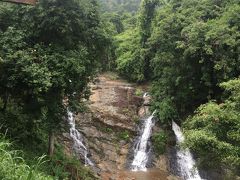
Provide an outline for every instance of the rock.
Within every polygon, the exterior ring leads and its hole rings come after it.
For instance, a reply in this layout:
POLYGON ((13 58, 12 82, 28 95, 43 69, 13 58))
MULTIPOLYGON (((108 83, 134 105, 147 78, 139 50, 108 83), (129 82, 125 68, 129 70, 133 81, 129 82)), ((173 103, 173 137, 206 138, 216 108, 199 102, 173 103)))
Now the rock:
POLYGON ((153 128, 152 132, 154 132, 152 134, 158 133, 164 130, 161 129, 163 128, 161 128, 157 125, 156 124, 153 128))
POLYGON ((138 114, 138 116, 141 118, 148 116, 150 113, 149 107, 147 106, 143 106, 139 109, 138 114))
MULTIPOLYGON (((96 167, 101 170, 101 177, 104 172, 107 180, 112 179, 116 179, 117 172, 124 169, 126 162, 129 150, 133 142, 133 138, 128 139, 128 141, 121 139, 120 134, 125 131, 129 131, 130 134, 136 134, 136 119, 146 117, 150 113, 149 109, 150 101, 149 97, 142 98, 135 95, 135 87, 132 85, 122 80, 112 80, 107 77, 109 76, 101 75, 94 84, 91 84, 91 93, 90 100, 88 103, 88 113, 80 113, 75 116, 77 129, 83 134, 86 145, 90 152, 90 158, 96 163, 96 167), (140 108, 144 103, 145 107, 140 108)), ((72 144, 68 144, 65 140, 67 152, 70 152, 72 144)), ((69 134, 63 134, 64 139, 70 138, 69 134)))
POLYGON ((127 155, 128 153, 128 148, 124 147, 122 149, 121 147, 120 154, 121 155, 127 155))
POLYGON ((183 180, 183 179, 177 176, 175 176, 171 175, 167 177, 167 180, 183 180))
POLYGON ((90 113, 79 113, 76 115, 75 116, 76 123, 81 124, 81 125, 84 124, 90 124, 92 121, 92 114, 90 113))
POLYGON ((68 141, 71 140, 70 134, 68 133, 64 133, 62 134, 64 138, 64 140, 68 141))
POLYGON ((123 140, 120 141, 120 146, 123 146, 127 144, 127 142, 123 140))
POLYGON ((101 133, 98 131, 96 127, 90 126, 92 127, 83 127, 82 131, 85 135, 87 137, 98 138, 102 137, 101 133))
POLYGON ((143 106, 150 106, 151 102, 151 96, 148 95, 143 98, 144 99, 143 106))
POLYGON ((109 144, 103 143, 102 146, 103 149, 106 150, 115 151, 115 146, 111 144, 109 144))
POLYGON ((111 113, 111 111, 107 112, 104 110, 99 110, 95 111, 94 109, 95 112, 93 114, 94 121, 100 121, 102 123, 106 124, 108 126, 115 128, 117 128, 125 130, 129 130, 133 132, 135 132, 134 124, 134 120, 133 122, 132 117, 128 117, 124 115, 120 114, 111 113))
POLYGON ((143 98, 138 96, 132 96, 130 103, 136 105, 137 107, 141 107, 139 106, 143 105, 143 98))
POLYGON ((105 76, 99 76, 99 82, 92 86, 92 94, 90 98, 91 104, 89 104, 89 108, 91 111, 92 117, 79 116, 79 123, 81 128, 88 140, 89 148, 90 148, 93 159, 97 164, 101 171, 111 175, 110 178, 115 179, 116 172, 124 168, 126 161, 128 153, 128 149, 129 145, 132 141, 131 139, 128 141, 123 140, 119 140, 119 133, 127 130, 134 133, 136 132, 135 127, 135 122, 133 117, 139 116, 137 114, 138 108, 143 104, 143 98, 135 96, 135 88, 126 82, 119 80, 112 80, 105 76))
POLYGON ((97 86, 92 86, 92 90, 94 90, 103 89, 101 87, 97 86))
POLYGON ((116 158, 118 157, 117 153, 115 151, 107 150, 106 153, 108 157, 108 160, 115 162, 116 162, 116 158))
POLYGON ((94 159, 94 161, 97 165, 98 164, 101 162, 101 158, 97 155, 96 155, 94 151, 90 150, 90 152, 92 155, 92 159, 94 159), (94 154, 94 155, 93 156, 93 154, 94 154))
POLYGON ((163 171, 166 172, 168 172, 169 166, 168 158, 164 155, 160 155, 162 156, 159 156, 155 163, 156 168, 158 168, 163 171))

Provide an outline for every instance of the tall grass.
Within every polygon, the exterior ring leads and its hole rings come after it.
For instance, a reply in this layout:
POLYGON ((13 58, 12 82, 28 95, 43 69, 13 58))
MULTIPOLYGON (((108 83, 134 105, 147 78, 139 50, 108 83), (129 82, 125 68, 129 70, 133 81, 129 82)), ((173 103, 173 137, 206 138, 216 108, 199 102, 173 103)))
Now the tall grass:
POLYGON ((52 180, 53 178, 49 176, 47 176, 39 172, 38 173, 38 168, 44 163, 43 158, 45 157, 41 157, 37 159, 35 164, 30 167, 25 163, 24 159, 18 156, 19 152, 18 151, 14 151, 9 148, 11 144, 5 140, 6 139, 0 137, 0 179, 3 180, 52 180))

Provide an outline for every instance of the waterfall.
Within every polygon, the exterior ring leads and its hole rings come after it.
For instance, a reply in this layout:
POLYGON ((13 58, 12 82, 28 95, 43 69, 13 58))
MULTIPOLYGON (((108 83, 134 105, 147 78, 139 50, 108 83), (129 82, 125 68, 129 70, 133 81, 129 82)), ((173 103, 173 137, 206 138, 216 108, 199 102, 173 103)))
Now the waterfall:
POLYGON ((132 166, 132 170, 135 171, 141 170, 142 171, 146 171, 146 165, 148 161, 149 152, 148 143, 151 135, 152 129, 152 128, 154 125, 154 121, 153 119, 155 111, 151 116, 146 119, 145 119, 141 136, 138 138, 135 149, 134 150, 134 157, 133 161, 131 165, 132 166))
POLYGON ((76 126, 74 117, 72 112, 68 110, 68 122, 70 126, 70 136, 72 139, 74 143, 73 148, 76 154, 81 156, 84 157, 85 162, 85 166, 92 166, 94 165, 92 161, 88 158, 88 150, 84 144, 83 142, 83 138, 81 134, 79 132, 75 127, 76 126))
POLYGON ((146 91, 146 93, 144 93, 143 98, 147 97, 149 95, 146 91))
MULTIPOLYGON (((196 167, 195 169, 195 162, 191 153, 189 150, 190 149, 181 150, 183 149, 178 149, 177 152, 177 162, 179 170, 181 175, 184 180, 201 180, 201 178, 197 169, 196 167)), ((174 131, 176 138, 177 144, 179 144, 183 142, 184 141, 184 137, 180 127, 173 121, 172 124, 172 130, 174 131)))

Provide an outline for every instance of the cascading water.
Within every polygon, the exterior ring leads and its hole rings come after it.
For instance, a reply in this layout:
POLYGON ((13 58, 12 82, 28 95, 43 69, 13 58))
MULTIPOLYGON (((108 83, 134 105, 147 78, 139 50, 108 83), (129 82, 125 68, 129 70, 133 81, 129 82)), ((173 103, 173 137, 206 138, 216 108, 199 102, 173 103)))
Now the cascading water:
MULTIPOLYGON (((184 180, 202 180, 197 169, 197 168, 193 167, 195 166, 195 162, 191 153, 189 150, 190 149, 181 150, 183 149, 178 149, 177 152, 177 162, 180 174, 181 174, 182 178, 184 178, 184 180)), ((172 130, 174 131, 176 138, 177 144, 179 144, 183 142, 184 141, 184 137, 180 127, 173 121, 172 124, 172 130)))
POLYGON ((133 161, 131 165, 133 171, 146 171, 146 165, 148 161, 149 153, 150 151, 148 147, 148 143, 152 132, 152 127, 153 127, 155 123, 153 119, 155 112, 150 116, 144 122, 142 133, 140 137, 138 138, 135 149, 134 150, 134 157, 133 161))
POLYGON ((68 122, 70 126, 70 136, 73 140, 74 143, 73 148, 76 154, 81 156, 84 157, 85 162, 85 166, 92 166, 94 165, 92 161, 88 158, 88 151, 86 147, 83 143, 83 138, 81 134, 79 132, 75 127, 75 120, 72 112, 68 110, 68 122))
POLYGON ((144 92, 143 98, 147 97, 148 95, 147 91, 145 94, 144 92))

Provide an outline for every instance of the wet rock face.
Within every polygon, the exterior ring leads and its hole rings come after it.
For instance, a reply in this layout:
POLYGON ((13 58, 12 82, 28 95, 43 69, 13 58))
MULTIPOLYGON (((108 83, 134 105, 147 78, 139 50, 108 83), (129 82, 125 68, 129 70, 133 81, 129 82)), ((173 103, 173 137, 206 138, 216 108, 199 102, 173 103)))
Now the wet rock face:
POLYGON ((140 97, 135 96, 135 88, 130 84, 126 82, 122 81, 112 81, 106 77, 101 76, 96 84, 92 85, 92 96, 90 96, 90 108, 93 114, 95 121, 100 121, 108 126, 123 129, 127 129, 131 131, 135 131, 135 123, 132 117, 136 117, 137 115, 138 108, 141 106, 143 99, 140 97))
POLYGON ((139 108, 138 115, 140 118, 143 118, 149 115, 150 115, 150 111, 149 106, 143 106, 139 108))
POLYGON ((149 94, 145 94, 142 99, 143 99, 141 107, 139 108, 138 115, 140 118, 143 118, 150 115, 151 114, 150 110, 151 100, 151 96, 149 94))
POLYGON ((132 144, 132 140, 135 136, 136 132, 136 123, 139 118, 138 111, 143 102, 143 98, 135 95, 135 87, 127 82, 116 80, 113 81, 105 76, 100 76, 96 82, 97 83, 91 85, 92 94, 89 101, 89 113, 79 114, 75 116, 77 128, 83 134, 86 139, 85 142, 90 152, 91 156, 90 158, 94 161, 96 165, 101 171, 101 173, 107 173, 112 174, 112 178, 119 171, 124 169, 129 149, 132 144))
POLYGON ((144 102, 143 100, 143 106, 150 106, 151 104, 151 96, 149 95, 147 95, 144 97, 143 98, 144 102))
MULTIPOLYGON (((151 97, 149 96, 142 97, 136 95, 136 88, 132 85, 124 81, 118 80, 112 80, 108 77, 102 74, 91 86, 91 90, 92 94, 88 103, 89 108, 88 112, 78 114, 74 116, 76 121, 76 126, 78 130, 84 136, 84 143, 90 152, 90 159, 94 162, 96 166, 94 169, 96 173, 101 174, 101 179, 122 179, 121 172, 125 171, 127 160, 133 145, 133 141, 137 134, 137 125, 140 119, 150 115, 150 111, 151 97)), ((168 174, 168 163, 166 157, 162 156, 156 159, 155 166, 159 169, 160 167, 162 175, 168 174)), ((65 153, 70 156, 73 152, 71 139, 68 133, 63 133, 62 140, 65 145, 65 153)), ((159 128, 154 126, 154 132, 158 132, 159 128)), ((155 171, 150 173, 150 177, 153 177, 151 173, 155 174, 155 171)), ((130 175, 125 177, 131 177, 130 175)))

